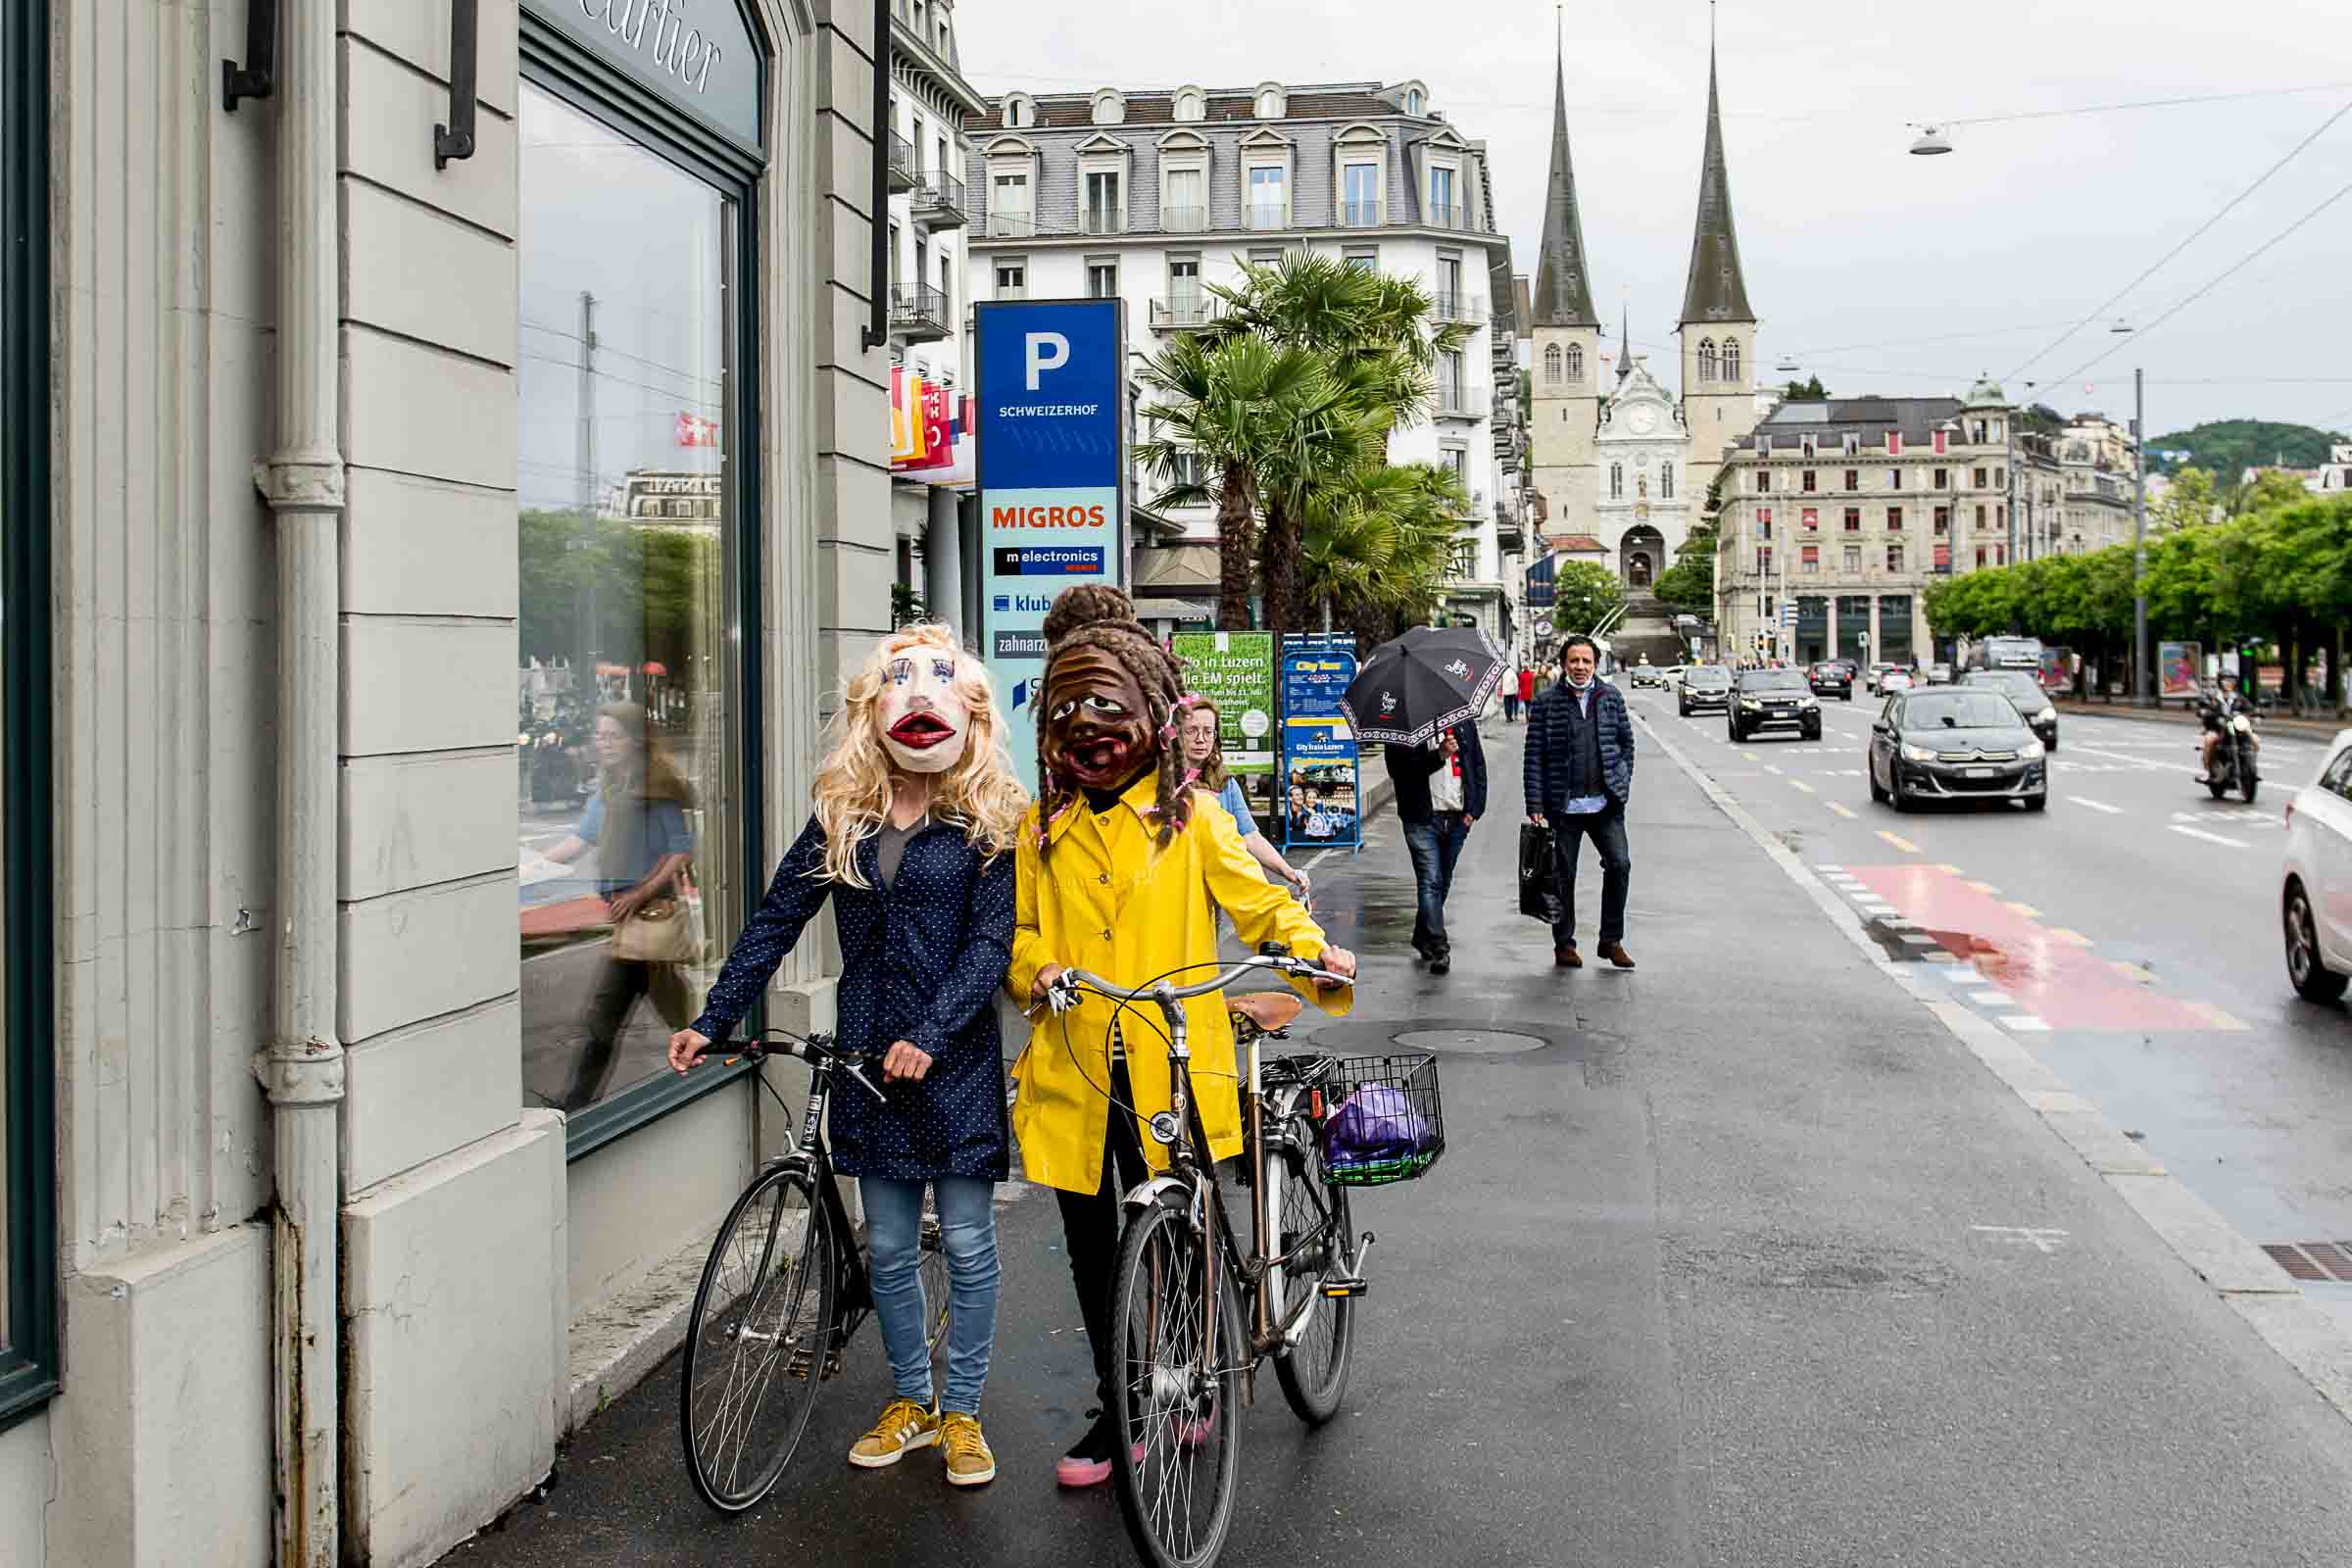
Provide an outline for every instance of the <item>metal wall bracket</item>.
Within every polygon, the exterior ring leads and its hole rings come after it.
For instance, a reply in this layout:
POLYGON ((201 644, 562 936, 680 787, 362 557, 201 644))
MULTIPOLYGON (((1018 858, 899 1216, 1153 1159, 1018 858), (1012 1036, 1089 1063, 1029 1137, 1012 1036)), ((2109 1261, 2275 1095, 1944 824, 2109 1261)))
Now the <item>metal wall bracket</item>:
POLYGON ((860 333, 861 347, 865 352, 888 343, 890 308, 889 290, 890 237, 887 147, 891 126, 891 0, 873 0, 874 50, 872 94, 870 217, 872 233, 871 248, 869 321, 860 333))
POLYGON ((451 98, 450 122, 434 126, 434 160, 436 171, 444 169, 449 161, 470 159, 475 153, 478 99, 478 0, 451 0, 450 93, 451 98))
POLYGON ((224 112, 234 113, 242 99, 273 96, 277 44, 279 0, 248 0, 247 35, 244 66, 230 60, 222 61, 222 99, 224 112))

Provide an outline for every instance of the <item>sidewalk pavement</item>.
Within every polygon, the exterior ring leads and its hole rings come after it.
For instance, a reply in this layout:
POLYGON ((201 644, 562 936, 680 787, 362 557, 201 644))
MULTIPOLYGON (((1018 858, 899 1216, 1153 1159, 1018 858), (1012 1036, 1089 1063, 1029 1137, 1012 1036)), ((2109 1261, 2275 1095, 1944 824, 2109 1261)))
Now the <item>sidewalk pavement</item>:
MULTIPOLYGON (((2052 699, 2060 714, 2111 718, 2187 726, 2201 722, 2194 708, 2177 706, 2151 709, 2122 702, 2111 704, 2061 697, 2052 699)), ((2326 741, 2352 725, 2333 719, 2313 719, 2265 713, 2259 716, 2264 730, 2326 741)))
MULTIPOLYGON (((1643 736, 1633 809, 1632 971, 1552 969, 1548 932, 1516 913, 1517 735, 1491 742, 1497 781, 1489 820, 1472 833, 1451 903, 1455 972, 1433 980, 1408 953, 1413 885, 1393 818, 1377 821, 1361 858, 1333 857, 1318 875, 1318 909, 1364 965, 1355 1015, 1302 1029, 1301 1046, 1349 1054, 1432 1049, 1443 1071, 1449 1152, 1425 1180, 1360 1195, 1354 1220, 1377 1233, 1348 1396, 1337 1421, 1309 1434, 1263 1376, 1244 1430, 1243 1478, 1227 1563, 1792 1568, 1850 1563, 2159 1568, 2342 1561, 2342 1499, 2352 1489, 2352 1429, 2042 1120, 1842 933, 1797 882, 1643 736)), ((673 1362, 572 1438, 552 1491, 451 1557, 460 1566, 1013 1563, 1091 1568, 1133 1560, 1109 1492, 1057 1493, 1051 1464, 1082 1427, 1092 1380, 1051 1195, 1011 1186, 1001 1212, 1004 1296, 985 1413, 1002 1474, 977 1494, 951 1493, 929 1451, 888 1472, 852 1471, 841 1456, 889 1392, 876 1332, 863 1330, 776 1495, 739 1520, 710 1515, 681 1472, 673 1362)), ((1579 903, 1596 912, 1597 869, 1588 863, 1579 903)))

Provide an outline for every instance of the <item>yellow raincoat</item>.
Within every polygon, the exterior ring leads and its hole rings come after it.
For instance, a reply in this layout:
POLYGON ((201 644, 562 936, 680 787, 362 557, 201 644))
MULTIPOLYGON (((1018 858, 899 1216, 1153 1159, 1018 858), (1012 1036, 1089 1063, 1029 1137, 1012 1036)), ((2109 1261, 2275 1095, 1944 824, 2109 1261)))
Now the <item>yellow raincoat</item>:
MULTIPOLYGON (((1163 852, 1155 847, 1156 779, 1149 773, 1099 816, 1081 799, 1053 825, 1051 859, 1037 854, 1038 806, 1031 806, 1018 842, 1016 920, 1006 991, 1027 1007, 1038 971, 1054 962, 1084 969, 1119 985, 1140 985, 1183 964, 1203 963, 1170 978, 1180 986, 1213 978, 1218 947, 1213 903, 1227 911, 1249 951, 1267 941, 1287 943, 1296 956, 1314 960, 1327 945, 1324 932, 1285 889, 1268 883, 1242 844, 1233 820, 1205 792, 1196 792, 1190 823, 1163 852)), ((1020 1081, 1013 1118, 1027 1180, 1086 1195, 1099 1191, 1106 1124, 1112 1004, 1091 994, 1060 1018, 1038 1009, 1028 1046, 1015 1069, 1020 1081)), ((1215 1159, 1242 1152, 1234 1038, 1226 1006, 1213 994, 1186 1003, 1192 1082, 1215 1159)), ((1146 1116, 1170 1105, 1165 1026, 1155 1005, 1129 1009, 1122 1030, 1135 1104, 1146 1116)), ((1308 983, 1294 986, 1334 1016, 1347 1014, 1353 991, 1319 992, 1308 983)), ((1165 1169, 1165 1151, 1139 1124, 1138 1137, 1153 1169, 1165 1169)))

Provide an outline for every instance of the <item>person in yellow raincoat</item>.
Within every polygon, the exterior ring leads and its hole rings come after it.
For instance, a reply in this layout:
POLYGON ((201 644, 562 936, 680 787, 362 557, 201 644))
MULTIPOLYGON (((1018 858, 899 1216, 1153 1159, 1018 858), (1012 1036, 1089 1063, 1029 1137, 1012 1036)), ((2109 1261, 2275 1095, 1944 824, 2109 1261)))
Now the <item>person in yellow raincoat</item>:
MULTIPOLYGON (((1127 596, 1106 584, 1069 588, 1049 612, 1039 737, 1041 798, 1024 820, 1016 851, 1016 916, 1008 993, 1031 1005, 1064 965, 1129 986, 1166 975, 1186 984, 1211 977, 1218 955, 1214 906, 1225 910, 1248 949, 1274 941, 1339 974, 1353 975, 1354 962, 1284 890, 1267 882, 1212 795, 1197 788, 1175 738, 1185 706, 1181 666, 1136 620, 1127 596)), ((1129 1009, 1119 1030, 1113 1004, 1092 995, 1060 1017, 1040 1010, 1020 1063, 1014 1124, 1027 1179, 1056 1189, 1075 1287, 1097 1363, 1099 1404, 1089 1431, 1056 1466, 1061 1485, 1094 1486, 1108 1480, 1115 1442, 1105 1352, 1122 1193, 1166 1159, 1134 1115, 1111 1110, 1112 1098, 1147 1116, 1171 1102, 1166 1047, 1156 1016, 1129 1009)), ((1233 1033, 1223 1001, 1211 995, 1186 1003, 1194 1090, 1213 1159, 1242 1152, 1233 1033)), ((1330 1013, 1345 1014, 1349 993, 1301 987, 1330 1013)))

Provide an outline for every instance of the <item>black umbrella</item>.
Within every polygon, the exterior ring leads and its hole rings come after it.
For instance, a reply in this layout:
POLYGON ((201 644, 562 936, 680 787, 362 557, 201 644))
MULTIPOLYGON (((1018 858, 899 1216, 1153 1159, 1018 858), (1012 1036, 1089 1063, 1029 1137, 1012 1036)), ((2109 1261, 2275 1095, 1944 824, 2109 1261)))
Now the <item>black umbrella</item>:
POLYGON ((1340 701, 1359 743, 1419 746, 1443 730, 1481 714, 1492 701, 1505 673, 1505 655, 1484 632, 1474 627, 1418 627, 1373 651, 1340 701))

